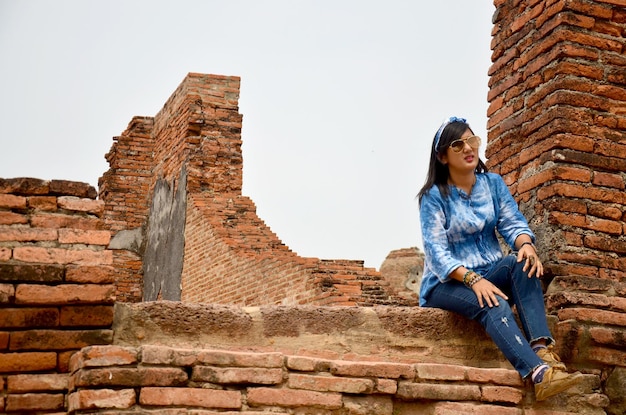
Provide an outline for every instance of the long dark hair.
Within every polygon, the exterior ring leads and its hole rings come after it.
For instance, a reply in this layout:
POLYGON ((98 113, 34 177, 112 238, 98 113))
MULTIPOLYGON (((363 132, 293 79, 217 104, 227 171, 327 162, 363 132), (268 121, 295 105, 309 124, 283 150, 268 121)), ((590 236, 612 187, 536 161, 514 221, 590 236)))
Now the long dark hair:
MULTIPOLYGON (((449 178, 449 167, 441 161, 437 155, 445 153, 452 142, 458 139, 469 129, 473 133, 470 127, 467 123, 460 121, 455 121, 450 123, 444 128, 438 141, 436 135, 433 139, 433 143, 431 147, 431 152, 428 173, 425 183, 418 194, 420 204, 423 196, 435 185, 437 185, 441 194, 446 198, 449 194, 448 180, 449 178)), ((479 161, 475 171, 477 173, 487 172, 488 170, 484 162, 479 157, 479 161)))

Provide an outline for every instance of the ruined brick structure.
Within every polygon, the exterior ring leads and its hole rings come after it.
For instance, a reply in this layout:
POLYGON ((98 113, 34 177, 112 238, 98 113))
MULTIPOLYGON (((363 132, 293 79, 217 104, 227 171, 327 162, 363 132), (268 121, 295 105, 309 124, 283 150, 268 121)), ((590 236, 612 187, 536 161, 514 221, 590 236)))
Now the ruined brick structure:
MULTIPOLYGON (((277 304, 366 305, 395 303, 385 291, 388 285, 376 270, 363 267, 362 261, 329 261, 300 257, 288 249, 257 215, 254 203, 242 193, 241 116, 238 112, 239 78, 190 74, 154 118, 136 117, 122 135, 118 137, 107 157, 112 168, 100 179, 100 198, 106 202, 105 220, 112 230, 124 232, 113 243, 115 250, 114 262, 124 273, 119 286, 118 300, 133 301, 162 299, 246 305, 277 304)), ((414 299, 397 299, 396 304, 416 304, 414 299)))
POLYGON ((335 415, 492 414, 517 415, 622 414, 626 412, 626 79, 626 5, 623 0, 495 0, 487 153, 490 169, 502 174, 538 236, 537 244, 547 268, 546 295, 550 323, 567 366, 585 372, 585 382, 574 391, 540 403, 477 324, 441 310, 419 308, 403 273, 420 274, 406 258, 419 258, 414 249, 393 250, 381 272, 363 267, 363 261, 306 259, 290 251, 256 214, 254 203, 242 194, 241 115, 238 111, 239 77, 189 74, 155 117, 134 117, 106 156, 111 168, 100 179, 99 192, 84 183, 0 178, 0 413, 198 414, 314 414, 335 415))

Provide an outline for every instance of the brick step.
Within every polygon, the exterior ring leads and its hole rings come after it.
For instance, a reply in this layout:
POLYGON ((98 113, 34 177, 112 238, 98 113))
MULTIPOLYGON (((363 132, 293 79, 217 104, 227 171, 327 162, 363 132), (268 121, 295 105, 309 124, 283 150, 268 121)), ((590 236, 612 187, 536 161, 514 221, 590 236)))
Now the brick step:
POLYGON ((229 410, 233 413, 255 414, 271 408, 273 413, 288 413, 294 407, 313 410, 320 414, 371 413, 373 407, 378 415, 427 413, 432 414, 473 413, 488 414, 539 414, 564 415, 576 413, 589 414, 605 414, 598 404, 606 402, 606 397, 593 392, 599 385, 599 377, 586 374, 584 382, 571 390, 540 404, 540 408, 550 412, 536 412, 533 390, 522 381, 516 371, 509 369, 489 369, 447 364, 331 360, 319 357, 291 355, 274 352, 229 351, 214 349, 187 349, 156 345, 134 346, 89 346, 72 357, 69 397, 69 413, 81 413, 93 408, 113 408, 120 413, 170 407, 196 409, 229 410))

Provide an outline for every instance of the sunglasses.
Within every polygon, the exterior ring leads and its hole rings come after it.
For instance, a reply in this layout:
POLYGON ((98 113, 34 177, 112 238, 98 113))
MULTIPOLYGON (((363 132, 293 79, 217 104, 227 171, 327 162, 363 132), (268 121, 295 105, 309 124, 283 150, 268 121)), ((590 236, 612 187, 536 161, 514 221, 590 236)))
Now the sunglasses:
POLYGON ((457 153, 461 152, 464 148, 466 143, 473 148, 479 148, 481 143, 481 138, 475 135, 470 136, 464 139, 459 139, 452 142, 449 146, 453 151, 457 153))

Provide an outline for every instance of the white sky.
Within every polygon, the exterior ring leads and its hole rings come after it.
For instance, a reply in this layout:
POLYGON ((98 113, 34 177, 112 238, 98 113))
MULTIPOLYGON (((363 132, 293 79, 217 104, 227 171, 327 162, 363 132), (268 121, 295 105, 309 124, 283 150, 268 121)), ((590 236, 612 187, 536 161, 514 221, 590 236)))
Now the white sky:
POLYGON ((241 76, 240 111, 243 117, 244 194, 256 202, 258 215, 294 251, 304 257, 365 260, 365 266, 379 268, 390 250, 422 245, 416 196, 425 179, 432 137, 443 119, 449 115, 466 116, 476 134, 486 138, 488 77, 493 7, 492 0, 447 0, 423 2, 415 0, 183 0, 173 1, 151 0, 0 0, 0 178, 29 177, 87 182, 97 188, 98 178, 110 167, 104 158, 115 137, 124 131, 133 116, 154 116, 189 72, 241 76))

